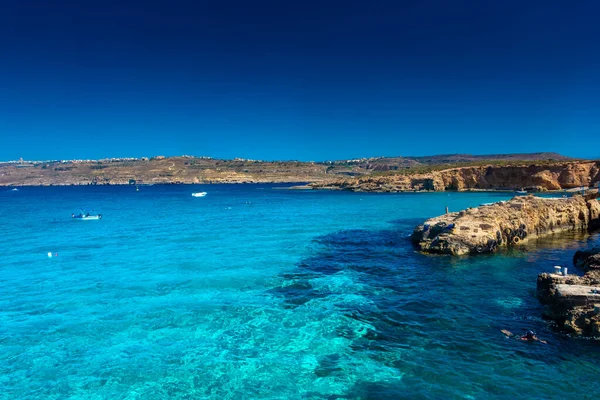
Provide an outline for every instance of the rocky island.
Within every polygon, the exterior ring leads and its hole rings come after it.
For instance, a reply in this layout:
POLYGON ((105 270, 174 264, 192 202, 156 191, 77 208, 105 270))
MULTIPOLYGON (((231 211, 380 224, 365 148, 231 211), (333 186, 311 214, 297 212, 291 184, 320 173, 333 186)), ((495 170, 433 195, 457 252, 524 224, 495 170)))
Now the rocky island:
POLYGON ((534 238, 567 231, 586 231, 600 228, 600 202, 595 198, 598 194, 592 194, 586 197, 578 195, 568 198, 545 198, 530 196, 515 197, 509 201, 483 205, 458 212, 449 213, 428 220, 414 229, 411 238, 421 252, 442 254, 461 255, 475 253, 493 252, 502 247, 521 245, 534 238))

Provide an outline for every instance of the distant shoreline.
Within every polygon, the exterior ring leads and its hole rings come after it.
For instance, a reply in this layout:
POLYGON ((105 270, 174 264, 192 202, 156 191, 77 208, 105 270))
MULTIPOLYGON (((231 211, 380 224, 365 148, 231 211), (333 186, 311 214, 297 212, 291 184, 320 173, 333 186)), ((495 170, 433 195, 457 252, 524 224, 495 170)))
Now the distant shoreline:
POLYGON ((595 186, 600 176, 600 161, 564 159, 540 159, 541 154, 519 156, 530 159, 516 160, 517 155, 486 156, 492 159, 462 155, 407 158, 370 158, 325 162, 271 162, 245 159, 223 160, 187 156, 166 158, 88 160, 28 163, 23 161, 0 164, 0 187, 91 186, 117 186, 158 184, 171 185, 219 184, 270 184, 295 185, 294 190, 346 190, 360 192, 388 192, 392 193, 413 192, 475 191, 488 192, 523 190, 530 192, 559 191, 566 188, 577 190, 582 186, 595 186))
MULTIPOLYGON (((117 186, 143 187, 156 186, 160 186, 162 185, 167 186, 202 185, 228 185, 247 184, 251 185, 266 184, 289 184, 291 185, 301 183, 306 183, 306 181, 301 182, 293 181, 241 181, 239 182, 165 182, 132 184, 126 183, 108 183, 86 184, 26 184, 12 185, 0 184, 0 187, 6 188, 37 187, 94 187, 117 186)), ((307 184, 303 186, 310 188, 307 184)))
MULTIPOLYGON (((171 186, 214 185, 259 185, 263 184, 272 185, 294 185, 285 187, 275 187, 272 189, 285 190, 303 190, 326 191, 341 191, 359 193, 393 194, 410 193, 516 193, 516 190, 506 189, 473 189, 451 190, 410 190, 388 191, 365 191, 345 189, 338 186, 312 186, 309 182, 283 181, 241 181, 239 182, 201 182, 197 183, 181 182, 139 183, 141 184, 117 183, 79 184, 52 184, 30 185, 26 184, 22 185, 4 185, 0 184, 2 188, 29 188, 52 187, 104 187, 111 186, 128 187, 171 186), (300 186, 294 184, 302 183, 300 186)), ((572 188, 570 189, 548 190, 533 192, 535 191, 528 192, 528 195, 545 194, 566 194, 578 193, 582 190, 579 188, 572 188)), ((595 188, 586 187, 584 190, 588 193, 597 191, 595 188)))

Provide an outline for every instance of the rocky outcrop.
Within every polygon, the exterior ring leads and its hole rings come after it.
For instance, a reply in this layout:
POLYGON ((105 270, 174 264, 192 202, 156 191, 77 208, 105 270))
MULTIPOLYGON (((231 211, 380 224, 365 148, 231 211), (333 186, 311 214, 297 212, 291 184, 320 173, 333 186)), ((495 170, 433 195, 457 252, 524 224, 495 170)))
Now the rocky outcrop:
POLYGON ((442 171, 434 174, 434 184, 438 190, 457 190, 480 189, 504 189, 527 188, 542 190, 557 190, 592 186, 600 180, 600 165, 596 162, 581 162, 579 163, 567 163, 551 165, 503 166, 473 167, 442 171))
POLYGON ((487 165, 446 169, 423 174, 398 173, 374 176, 370 175, 324 184, 314 184, 313 188, 334 187, 345 190, 364 192, 395 192, 429 190, 437 191, 456 190, 510 190, 526 188, 532 191, 538 191, 559 190, 595 186, 600 180, 600 163, 591 161, 562 163, 518 165, 509 166, 487 165))
POLYGON ((542 198, 531 196, 516 197, 509 201, 490 204, 457 212, 450 213, 428 220, 414 229, 411 239, 422 252, 457 255, 476 253, 493 252, 502 247, 522 245, 532 239, 566 231, 582 231, 600 228, 600 202, 596 199, 588 199, 579 195, 569 198, 542 198))
POLYGON ((573 260, 573 264, 578 267, 588 271, 600 270, 600 247, 595 247, 589 250, 577 251, 575 254, 573 260))
POLYGON ((537 283, 537 295, 541 303, 545 305, 544 316, 556 322, 559 328, 573 334, 600 337, 600 262, 600 247, 584 251, 579 251, 575 254, 574 263, 576 267, 582 267, 586 272, 584 276, 564 275, 557 273, 543 273, 538 276, 537 283))

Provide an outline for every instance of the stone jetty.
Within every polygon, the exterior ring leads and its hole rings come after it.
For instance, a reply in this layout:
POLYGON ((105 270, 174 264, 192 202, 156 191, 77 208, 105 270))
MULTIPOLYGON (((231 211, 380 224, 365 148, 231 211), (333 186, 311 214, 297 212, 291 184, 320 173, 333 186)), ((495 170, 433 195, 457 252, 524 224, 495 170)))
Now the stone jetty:
POLYGON ((600 228, 600 203, 595 195, 585 197, 578 195, 568 198, 544 198, 530 195, 515 197, 509 201, 487 204, 457 212, 448 213, 428 220, 414 229, 411 239, 422 252, 429 253, 460 255, 493 252, 502 247, 522 245, 532 239, 567 231, 590 231, 600 228))
POLYGON ((583 269, 586 274, 582 276, 572 275, 563 275, 563 270, 558 269, 552 273, 543 273, 538 276, 537 283, 537 295, 540 301, 545 305, 544 316, 556 322, 559 328, 576 335, 582 335, 600 337, 600 246, 590 250, 578 251, 575 255, 573 261, 575 267, 583 269))

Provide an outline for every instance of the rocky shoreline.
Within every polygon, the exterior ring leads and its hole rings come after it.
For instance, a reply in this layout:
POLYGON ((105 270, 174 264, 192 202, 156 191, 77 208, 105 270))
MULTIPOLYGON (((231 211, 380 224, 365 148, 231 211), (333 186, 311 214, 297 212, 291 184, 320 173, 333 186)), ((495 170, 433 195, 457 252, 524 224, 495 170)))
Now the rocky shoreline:
POLYGON ((573 261, 574 266, 585 271, 584 276, 569 275, 566 270, 559 267, 552 273, 541 273, 537 279, 537 295, 541 303, 545 305, 544 317, 555 322, 559 329, 577 335, 600 337, 600 246, 589 250, 576 252, 573 261))
POLYGON ((567 231, 590 231, 600 228, 600 202, 596 199, 597 193, 586 197, 578 195, 568 198, 545 198, 530 196, 516 197, 508 201, 484 205, 457 212, 448 213, 428 220, 415 228, 410 239, 424 253, 460 255, 493 252, 502 247, 519 246, 532 239, 567 231))
MULTIPOLYGON (((510 200, 446 214, 426 221, 415 228, 411 236, 413 243, 424 253, 459 255, 493 252, 502 247, 519 246, 533 239, 563 232, 592 231, 600 228, 600 203, 597 192, 586 196, 576 195, 570 198, 543 198, 531 196, 516 197, 510 200)), ((539 274, 537 280, 537 296, 541 303, 545 305, 543 316, 555 322, 558 328, 571 334, 595 337, 600 337, 600 246, 588 250, 576 252, 573 259, 573 266, 586 272, 583 276, 568 274, 568 269, 557 266, 553 272, 539 274)))

